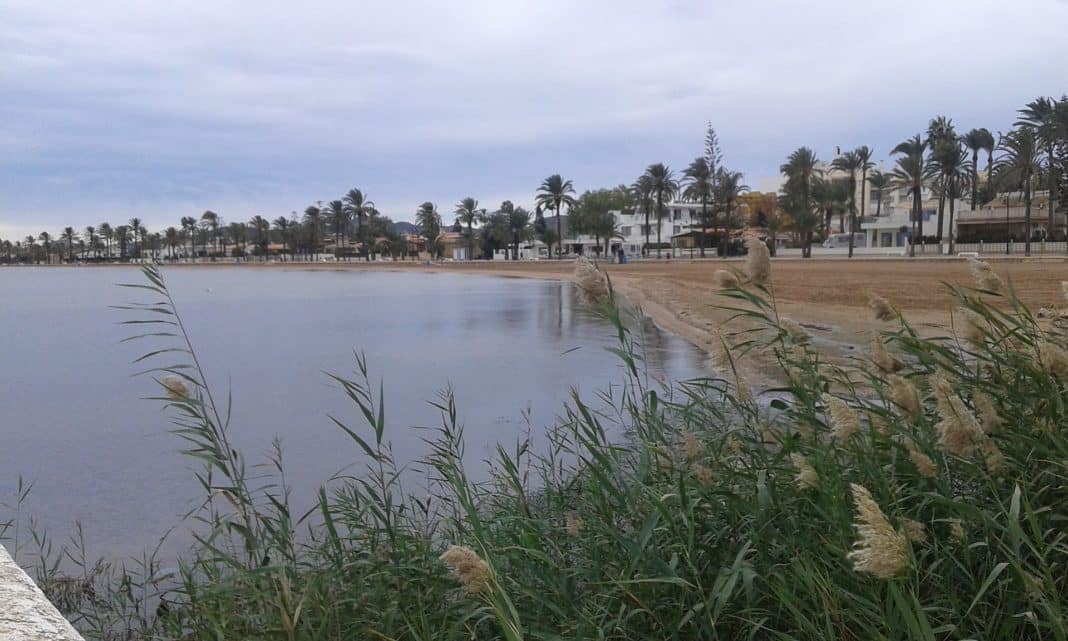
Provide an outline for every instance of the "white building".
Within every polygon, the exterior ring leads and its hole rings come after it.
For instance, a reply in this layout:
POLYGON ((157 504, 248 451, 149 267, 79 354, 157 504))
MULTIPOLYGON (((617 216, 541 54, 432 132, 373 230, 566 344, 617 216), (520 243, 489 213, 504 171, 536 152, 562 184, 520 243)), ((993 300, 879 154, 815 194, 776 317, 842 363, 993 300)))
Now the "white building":
MULTIPOLYGON (((647 231, 645 214, 641 210, 630 214, 614 211, 617 235, 609 241, 609 252, 614 253, 621 249, 629 257, 640 256, 645 245, 648 231, 648 255, 656 255, 658 235, 657 218, 651 211, 647 231)), ((661 254, 671 255, 672 237, 700 228, 700 217, 701 207, 700 203, 680 202, 665 203, 666 214, 661 217, 659 228, 659 238, 661 245, 661 254)), ((592 235, 580 234, 571 238, 565 231, 564 247, 566 252, 576 254, 597 254, 598 241, 592 235)), ((600 253, 604 254, 605 238, 599 239, 600 253)))

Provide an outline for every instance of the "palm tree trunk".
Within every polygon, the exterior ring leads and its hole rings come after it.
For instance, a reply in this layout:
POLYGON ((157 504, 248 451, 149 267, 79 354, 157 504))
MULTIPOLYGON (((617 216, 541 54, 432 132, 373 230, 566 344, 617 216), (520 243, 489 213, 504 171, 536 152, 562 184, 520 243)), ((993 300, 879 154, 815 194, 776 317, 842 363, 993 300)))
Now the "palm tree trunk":
POLYGON ((730 249, 731 217, 731 201, 727 200, 726 204, 724 226, 724 246, 723 255, 725 259, 729 256, 730 249))
POLYGON ((1029 177, 1024 186, 1025 214, 1025 256, 1031 256, 1031 181, 1029 177))
POLYGON ((705 258, 705 248, 707 233, 706 220, 707 222, 707 198, 702 197, 702 203, 701 226, 702 233, 700 245, 700 257, 705 258))
POLYGON ((955 245, 954 213, 955 206, 954 199, 952 196, 954 185, 952 185, 950 190, 949 209, 949 254, 953 256, 955 245))
POLYGON ((643 256, 647 252, 648 248, 650 232, 650 228, 649 217, 650 214, 648 206, 645 209, 645 247, 643 252, 643 256))
POLYGON ((944 211, 946 197, 947 179, 943 175, 939 198, 939 205, 938 212, 936 236, 938 243, 938 252, 939 256, 943 253, 942 248, 943 233, 944 211))
POLYGON ((924 214, 923 191, 923 187, 916 187, 916 198, 914 206, 916 209, 916 234, 918 238, 923 244, 924 230, 924 214))
POLYGON ((558 258, 563 258, 562 253, 562 231, 561 204, 558 200, 555 204, 556 215, 557 219, 557 252, 558 258))
POLYGON ((1047 238, 1051 236, 1054 228, 1054 205, 1057 194, 1057 174, 1053 144, 1048 144, 1047 149, 1048 161, 1047 165, 1049 169, 1048 178, 1048 226, 1046 236, 1047 238))
POLYGON ((971 211, 975 211, 978 195, 978 183, 977 185, 978 175, 977 163, 978 161, 978 149, 974 149, 972 155, 972 174, 971 197, 971 202, 970 207, 971 211))
POLYGON ((657 235, 658 242, 657 253, 657 259, 661 258, 661 245, 662 209, 662 191, 658 191, 657 204, 657 220, 658 224, 657 235))

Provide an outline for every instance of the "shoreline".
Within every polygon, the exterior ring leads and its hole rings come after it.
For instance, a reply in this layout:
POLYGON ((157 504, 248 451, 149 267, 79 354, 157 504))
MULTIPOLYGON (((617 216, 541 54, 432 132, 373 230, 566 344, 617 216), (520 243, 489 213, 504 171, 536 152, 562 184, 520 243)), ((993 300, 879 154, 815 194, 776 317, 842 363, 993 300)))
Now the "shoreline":
MULTIPOLYGON (((848 362, 853 355, 865 350, 873 337, 894 326, 873 319, 867 300, 869 291, 885 297, 905 314, 919 333, 929 336, 949 330, 953 303, 945 283, 973 286, 969 263, 955 256, 921 258, 893 257, 819 258, 811 259, 773 258, 771 286, 777 313, 802 325, 812 337, 813 346, 834 361, 848 362)), ((596 263, 610 278, 618 293, 655 325, 709 354, 715 332, 737 314, 723 307, 734 303, 720 296, 714 273, 720 269, 740 270, 744 259, 703 258, 647 259, 626 264, 596 263)), ((309 262, 301 261, 249 262, 163 263, 164 268, 204 269, 219 268, 284 269, 311 271, 373 271, 471 274, 507 278, 525 278, 573 282, 574 260, 515 261, 401 262, 355 261, 347 262, 309 262)), ((989 261, 995 271, 1013 285, 1021 300, 1033 309, 1065 305, 1060 281, 1068 280, 1068 256, 1002 257, 989 261)), ((119 268, 140 267, 139 262, 78 265, 41 265, 37 267, 70 267, 119 268)), ((754 363, 759 375, 774 372, 776 363, 754 363)), ((737 321, 727 327, 727 333, 742 328, 737 321)))

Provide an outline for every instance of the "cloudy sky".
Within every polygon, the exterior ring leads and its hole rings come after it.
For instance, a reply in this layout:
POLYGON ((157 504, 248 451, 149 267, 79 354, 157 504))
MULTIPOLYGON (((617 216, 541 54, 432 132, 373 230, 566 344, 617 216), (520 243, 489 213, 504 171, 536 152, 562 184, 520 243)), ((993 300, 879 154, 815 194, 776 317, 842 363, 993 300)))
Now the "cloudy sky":
POLYGON ((541 178, 556 171, 572 179, 579 190, 630 182, 652 161, 681 169, 700 152, 707 121, 719 130, 727 165, 744 172, 752 187, 773 187, 778 166, 791 150, 806 144, 828 159, 836 147, 869 144, 882 159, 893 144, 923 129, 931 116, 948 114, 959 128, 1006 129, 1016 108, 1036 96, 1068 92, 1064 62, 1068 57, 1066 0, 901 0, 896 2, 751 0, 588 1, 575 0, 427 2, 293 1, 226 1, 0 0, 0 238, 140 217, 154 230, 210 208, 229 221, 260 214, 272 219, 358 186, 369 194, 383 213, 404 221, 423 200, 435 200, 443 213, 468 194, 492 209, 504 198, 528 205, 541 178))

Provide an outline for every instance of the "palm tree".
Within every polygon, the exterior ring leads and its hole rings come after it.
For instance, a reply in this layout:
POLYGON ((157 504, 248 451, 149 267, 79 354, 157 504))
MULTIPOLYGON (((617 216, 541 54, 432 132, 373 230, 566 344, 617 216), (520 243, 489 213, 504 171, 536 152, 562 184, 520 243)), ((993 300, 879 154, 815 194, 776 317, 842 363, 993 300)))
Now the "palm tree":
MULTIPOLYGON (((129 228, 132 233, 133 241, 135 244, 139 242, 143 245, 143 238, 141 237, 142 227, 142 223, 140 219, 136 217, 132 217, 129 222, 129 228)), ((139 258, 144 258, 140 255, 143 253, 143 247, 139 247, 138 254, 139 258)))
POLYGON ((853 257, 854 247, 854 233, 856 229, 856 204, 857 172, 861 170, 865 162, 857 151, 847 151, 834 159, 831 167, 849 174, 848 193, 850 221, 849 228, 848 257, 853 257))
POLYGON ((575 202, 573 195, 575 191, 570 180, 564 180, 558 173, 545 178, 539 187, 536 203, 545 209, 553 210, 557 217, 556 234, 558 242, 558 256, 562 257, 561 247, 562 233, 561 209, 565 204, 570 208, 574 206, 575 202))
POLYGON ((433 257, 440 257, 440 240, 442 221, 434 203, 428 201, 421 204, 416 213, 416 224, 426 243, 427 251, 433 257))
POLYGON ((899 187, 908 189, 912 197, 912 210, 911 214, 912 232, 910 242, 910 256, 915 257, 915 244, 922 239, 922 190, 928 174, 924 156, 926 144, 918 133, 913 137, 899 144, 892 150, 892 154, 901 154, 893 171, 895 183, 899 187))
POLYGON ((99 225, 99 232, 102 238, 104 238, 106 246, 106 256, 109 261, 111 260, 112 256, 111 244, 114 236, 114 230, 108 222, 104 222, 99 225))
POLYGON ((1000 137, 999 149, 1003 154, 998 161, 999 173, 1008 184, 1018 185, 1022 188, 1025 210, 1025 255, 1030 256, 1031 232, 1031 205, 1033 181, 1042 171, 1039 142, 1033 129, 1029 127, 1020 127, 1000 137))
POLYGON ((350 221, 355 219, 357 223, 357 231, 356 235, 357 241, 363 243, 365 251, 365 256, 369 261, 369 255, 366 251, 368 244, 363 236, 363 223, 364 217, 374 210, 374 203, 368 199, 360 189, 354 188, 348 191, 343 199, 344 205, 350 221))
POLYGON ((649 166, 644 174, 648 179, 651 191, 655 195, 658 245, 657 250, 657 257, 661 257, 661 236, 662 218, 664 214, 664 203, 665 199, 669 201, 677 192, 679 187, 670 168, 662 163, 656 163, 649 166))
POLYGON ((195 244, 196 246, 195 234, 197 223, 195 218, 186 216, 188 217, 182 217, 180 222, 182 227, 190 241, 190 257, 195 258, 196 253, 195 244))
POLYGON ((886 192, 892 187, 892 176, 882 171, 876 170, 867 179, 873 193, 878 193, 877 211, 875 217, 881 216, 881 207, 884 200, 886 192))
POLYGON ((979 184, 978 175, 978 156, 980 151, 986 150, 988 154, 988 161, 987 165, 989 186, 991 166, 990 157, 996 144, 994 138, 990 131, 985 128, 973 128, 961 137, 961 142, 971 153, 971 160, 972 176, 970 181, 971 187, 971 200, 970 209, 974 211, 979 199, 978 188, 979 184))
POLYGON ((802 257, 811 258, 811 239, 814 226, 810 225, 812 217, 811 194, 813 177, 818 173, 816 166, 818 160, 811 148, 801 147, 790 154, 786 162, 780 166, 780 172, 787 176, 787 182, 783 189, 787 194, 783 208, 794 218, 794 222, 803 236, 802 257))
POLYGON ((502 217, 504 239, 511 248, 511 257, 513 261, 518 260, 519 243, 529 236, 530 228, 530 213, 521 207, 515 207, 511 201, 506 200, 502 202, 498 212, 502 217))
POLYGON ((283 246, 283 256, 287 253, 291 253, 290 238, 290 229, 291 225, 290 220, 283 216, 280 216, 273 221, 274 228, 278 231, 281 237, 283 246))
POLYGON ((320 236, 322 228, 322 212, 320 208, 314 205, 309 206, 305 209, 303 218, 304 224, 308 227, 311 249, 314 254, 314 259, 317 259, 320 245, 320 236))
MULTIPOLYGON (((926 140, 927 148, 932 151, 941 143, 952 142, 957 142, 958 138, 951 119, 942 116, 938 116, 929 122, 926 140)), ((942 181, 940 176, 936 181, 936 187, 938 194, 938 227, 936 235, 938 242, 938 253, 942 254, 942 225, 946 200, 947 186, 942 181)))
POLYGON ((228 226, 229 236, 234 246, 234 254, 242 256, 246 255, 246 246, 245 242, 247 231, 247 226, 239 222, 231 222, 228 226))
POLYGON ((164 237, 168 250, 168 255, 170 259, 174 259, 176 246, 181 242, 181 237, 179 232, 175 227, 171 226, 164 231, 164 237))
POLYGON ((340 258, 350 220, 349 215, 349 211, 345 206, 343 200, 334 200, 329 203, 324 211, 326 217, 333 229, 335 241, 335 256, 340 258))
POLYGON ((484 219, 486 211, 478 208, 478 201, 471 197, 466 197, 457 204, 454 211, 458 223, 466 226, 467 230, 468 260, 473 259, 474 239, 473 224, 484 219))
POLYGON ((1057 101, 1052 98, 1042 97, 1028 103, 1023 109, 1017 110, 1021 117, 1014 125, 1018 127, 1026 127, 1032 130, 1038 143, 1044 150, 1046 154, 1045 172, 1049 190, 1048 199, 1048 226, 1047 233, 1052 233, 1054 226, 1054 208, 1057 197, 1057 190, 1059 179, 1055 154, 1057 145, 1068 139, 1068 132, 1062 130, 1057 115, 1057 101))
POLYGON ((725 230, 724 237, 724 257, 729 253, 729 243, 732 221, 732 209, 739 196, 749 190, 748 186, 742 183, 743 177, 742 172, 731 171, 722 167, 717 171, 716 184, 716 202, 724 207, 725 218, 724 223, 725 230))
POLYGON ((269 233, 270 225, 268 221, 260 215, 255 215, 249 222, 249 227, 255 232, 256 242, 260 248, 262 260, 267 261, 269 238, 269 233))
POLYGON ((632 186, 631 190, 635 196, 638 206, 644 213, 644 217, 645 221, 644 225, 645 245, 643 249, 643 256, 648 250, 649 238, 651 230, 650 219, 650 215, 653 205, 653 191, 652 182, 648 175, 642 174, 635 182, 632 186))
POLYGON ((686 182, 686 186, 682 196, 693 202, 700 202, 702 207, 700 217, 702 231, 700 249, 700 256, 705 258, 705 244, 707 236, 708 216, 708 206, 712 193, 712 172, 705 157, 698 157, 688 166, 683 175, 686 182))
MULTIPOLYGON (((209 235, 212 241, 213 248, 217 253, 218 247, 219 229, 221 220, 219 215, 211 210, 207 210, 201 216, 201 222, 204 227, 206 232, 205 237, 205 251, 209 235)), ((215 257, 213 253, 212 261, 215 257)))
POLYGON ((115 238, 119 245, 120 261, 125 262, 127 259, 128 246, 130 238, 130 227, 126 225, 120 225, 114 229, 115 238))
POLYGON ((862 222, 866 215, 866 188, 868 172, 876 166, 871 159, 873 155, 873 151, 866 145, 862 145, 855 150, 861 165, 861 189, 860 218, 862 222))
POLYGON ((91 225, 85 227, 85 237, 87 242, 86 259, 88 259, 88 251, 93 251, 95 257, 97 244, 96 228, 91 225))
POLYGON ((42 243, 44 250, 44 254, 45 262, 51 264, 51 246, 52 236, 46 231, 44 231, 39 234, 38 238, 42 243))
POLYGON ((61 238, 68 243, 68 262, 73 262, 73 247, 74 241, 77 235, 73 228, 68 226, 64 228, 61 238))
MULTIPOLYGON (((956 194, 963 193, 963 189, 973 177, 973 169, 968 159, 968 153, 958 141, 947 141, 937 143, 931 154, 929 171, 934 175, 939 176, 949 203, 949 253, 953 254, 955 239, 954 214, 956 194)), ((938 234, 939 242, 939 250, 941 254, 942 226, 942 221, 940 217, 938 234)))

